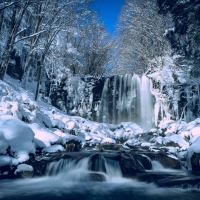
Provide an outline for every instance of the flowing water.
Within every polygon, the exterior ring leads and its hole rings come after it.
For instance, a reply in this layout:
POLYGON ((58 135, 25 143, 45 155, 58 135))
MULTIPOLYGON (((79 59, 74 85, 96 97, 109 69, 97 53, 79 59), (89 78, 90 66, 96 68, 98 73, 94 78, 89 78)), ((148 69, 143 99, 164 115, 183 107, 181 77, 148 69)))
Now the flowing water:
POLYGON ((106 174, 102 172, 96 172, 106 177, 106 182, 98 182, 88 181, 87 175, 94 172, 89 171, 88 169, 90 157, 82 159, 78 163, 74 160, 68 159, 69 160, 62 159, 59 161, 53 162, 48 165, 46 172, 46 176, 42 178, 38 178, 19 180, 0 180, 0 199, 7 200, 26 200, 31 199, 38 200, 51 199, 58 200, 56 199, 65 200, 63 199, 72 200, 118 200, 126 199, 129 200, 144 200, 148 199, 155 200, 167 200, 184 199, 182 200, 199 199, 200 191, 193 189, 166 188, 159 188, 154 185, 123 178, 118 162, 109 159, 105 159, 106 174))
POLYGON ((124 75, 115 76, 112 82, 110 78, 106 79, 103 90, 101 98, 101 102, 98 109, 98 121, 108 123, 118 124, 124 121, 129 122, 134 122, 140 124, 143 128, 147 130, 151 129, 154 125, 153 124, 154 119, 153 118, 153 108, 152 97, 150 89, 151 81, 148 77, 144 76, 140 77, 136 75, 132 76, 129 74, 124 75))

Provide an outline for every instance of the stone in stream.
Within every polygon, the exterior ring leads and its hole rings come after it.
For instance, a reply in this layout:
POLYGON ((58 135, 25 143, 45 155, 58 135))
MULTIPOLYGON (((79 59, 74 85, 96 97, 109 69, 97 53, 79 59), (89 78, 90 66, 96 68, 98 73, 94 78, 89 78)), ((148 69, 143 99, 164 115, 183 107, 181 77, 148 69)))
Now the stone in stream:
POLYGON ((200 153, 194 153, 191 158, 191 160, 192 170, 196 171, 200 171, 200 153))
POLYGON ((136 151, 131 151, 130 154, 134 156, 140 154, 146 155, 147 156, 152 160, 158 161, 162 166, 163 164, 163 167, 168 168, 177 169, 181 169, 180 161, 174 156, 170 155, 166 153, 160 152, 153 152, 145 151, 147 152, 143 151, 142 152, 136 151))
POLYGON ((120 165, 122 170, 123 176, 128 177, 132 177, 138 172, 144 172, 145 170, 143 166, 135 157, 128 153, 124 152, 121 153, 120 161, 120 165))

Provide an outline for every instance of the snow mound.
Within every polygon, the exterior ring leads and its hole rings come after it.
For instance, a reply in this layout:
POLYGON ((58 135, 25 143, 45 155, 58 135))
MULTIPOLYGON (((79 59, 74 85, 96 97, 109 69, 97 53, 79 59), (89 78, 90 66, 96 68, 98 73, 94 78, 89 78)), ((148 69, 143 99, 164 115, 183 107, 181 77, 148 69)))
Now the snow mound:
POLYGON ((101 143, 108 144, 116 144, 116 141, 114 139, 108 138, 104 138, 101 142, 101 143))
POLYGON ((6 154, 7 152, 7 148, 8 150, 9 145, 3 133, 0 131, 0 154, 6 154))
POLYGON ((26 91, 17 92, 11 87, 9 85, 2 81, 0 81, 0 115, 11 115, 16 117, 22 120, 23 119, 29 122, 31 122, 36 118, 36 114, 38 109, 38 107, 37 103, 30 98, 26 91))
POLYGON ((65 151, 64 147, 61 145, 52 145, 52 146, 44 148, 42 151, 44 153, 52 153, 60 151, 65 151))
POLYGON ((14 173, 15 175, 19 172, 29 171, 32 172, 33 171, 33 167, 29 165, 25 164, 21 164, 17 166, 17 168, 14 173))
POLYGON ((178 146, 178 147, 182 149, 180 150, 185 150, 189 147, 189 143, 184 140, 180 135, 172 134, 174 135, 164 137, 163 139, 163 143, 164 145, 168 145, 172 146, 169 144, 172 144, 173 146, 173 144, 178 146))
MULTIPOLYGON (((10 148, 10 151, 11 155, 18 159, 19 162, 23 162, 29 159, 29 153, 35 153, 35 149, 33 141, 34 139, 34 133, 30 128, 30 127, 25 124, 25 123, 14 117, 12 116, 6 115, 4 116, 0 116, 0 129, 8 143, 10 148)), ((6 145, 5 142, 4 145, 6 145)))
POLYGON ((14 165, 18 165, 19 161, 18 163, 18 160, 9 156, 5 155, 6 156, 0 156, 0 167, 3 166, 9 165, 10 166, 14 165))
POLYGON ((58 145, 60 142, 60 137, 49 130, 43 128, 36 123, 32 123, 34 124, 29 124, 29 126, 35 134, 35 138, 36 148, 45 148, 57 143, 58 145))
POLYGON ((198 137, 194 142, 187 150, 187 159, 188 169, 191 170, 192 170, 191 162, 191 158, 194 153, 200 153, 200 137, 198 137))

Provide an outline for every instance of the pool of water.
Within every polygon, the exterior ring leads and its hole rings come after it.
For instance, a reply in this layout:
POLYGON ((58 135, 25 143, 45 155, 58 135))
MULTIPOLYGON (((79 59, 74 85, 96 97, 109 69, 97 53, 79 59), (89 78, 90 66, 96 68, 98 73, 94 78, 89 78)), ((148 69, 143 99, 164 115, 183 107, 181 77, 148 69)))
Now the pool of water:
POLYGON ((39 200, 54 199, 65 200, 63 199, 72 200, 123 200, 121 199, 130 200, 144 200, 148 199, 153 200, 193 200, 199 199, 200 195, 200 191, 197 189, 166 188, 159 188, 153 184, 149 184, 132 180, 124 179, 119 180, 116 182, 74 182, 66 180, 67 179, 60 180, 60 177, 46 177, 42 178, 38 178, 23 180, 0 180, 0 199, 7 200, 25 200, 30 199, 39 200))

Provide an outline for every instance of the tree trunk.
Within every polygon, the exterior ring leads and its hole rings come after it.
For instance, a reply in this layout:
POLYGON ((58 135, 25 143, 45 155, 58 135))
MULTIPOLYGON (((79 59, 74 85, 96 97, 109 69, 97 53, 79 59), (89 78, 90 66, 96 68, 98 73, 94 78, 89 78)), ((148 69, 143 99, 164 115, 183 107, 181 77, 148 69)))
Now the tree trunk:
POLYGON ((3 22, 3 18, 4 14, 3 16, 3 10, 0 14, 0 35, 1 33, 1 29, 3 22))
POLYGON ((16 36, 17 33, 22 20, 24 14, 26 9, 27 9, 28 5, 30 0, 28 1, 26 1, 25 5, 21 8, 18 17, 16 21, 16 12, 17 8, 13 9, 13 12, 11 20, 11 24, 9 32, 9 35, 6 46, 3 56, 1 65, 0 70, 0 80, 3 80, 4 78, 5 73, 6 73, 9 61, 9 59, 13 49, 16 36))
POLYGON ((41 75, 43 66, 43 63, 45 58, 45 54, 43 54, 42 57, 41 61, 39 65, 39 71, 37 80, 37 84, 35 96, 35 100, 36 102, 38 97, 40 84, 41 79, 41 75))

